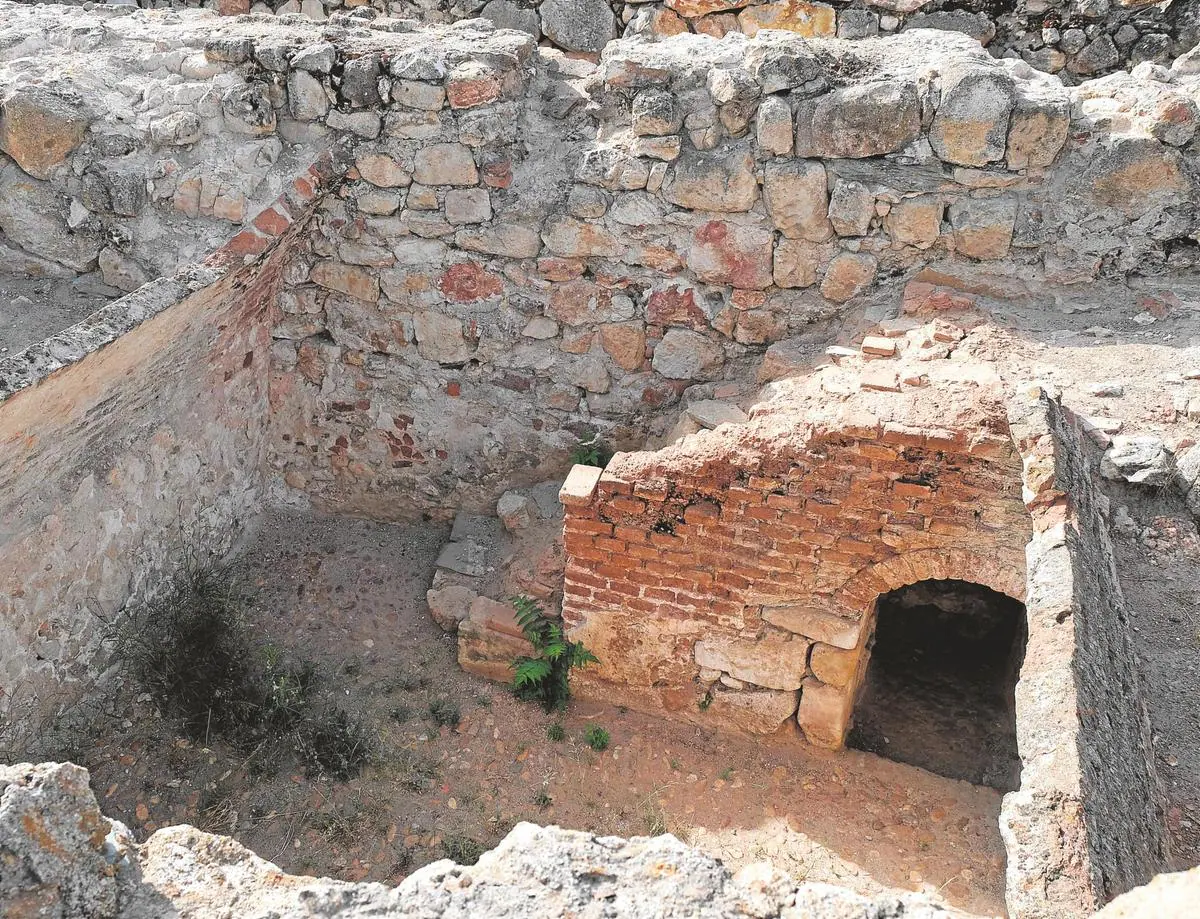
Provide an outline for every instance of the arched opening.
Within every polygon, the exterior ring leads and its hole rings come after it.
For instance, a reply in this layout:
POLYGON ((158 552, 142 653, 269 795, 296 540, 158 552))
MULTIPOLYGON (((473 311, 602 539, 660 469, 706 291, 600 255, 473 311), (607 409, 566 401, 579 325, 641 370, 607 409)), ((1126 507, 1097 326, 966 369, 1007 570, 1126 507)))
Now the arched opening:
POLYGON ((1014 689, 1024 653, 1026 634, 1025 608, 1021 602, 984 586, 960 580, 926 580, 882 594, 876 602, 876 625, 867 668, 847 745, 943 775, 1007 791, 1019 787, 1020 765, 1016 743, 1014 689))

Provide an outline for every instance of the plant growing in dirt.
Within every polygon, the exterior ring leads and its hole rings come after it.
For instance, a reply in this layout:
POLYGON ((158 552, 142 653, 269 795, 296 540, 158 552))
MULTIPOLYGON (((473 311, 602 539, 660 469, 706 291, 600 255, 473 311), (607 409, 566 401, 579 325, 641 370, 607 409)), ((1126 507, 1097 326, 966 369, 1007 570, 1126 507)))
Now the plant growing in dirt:
POLYGON ((513 685, 517 695, 522 700, 539 702, 547 712, 564 709, 570 697, 569 678, 571 671, 599 661, 582 643, 569 640, 564 635, 561 621, 549 617, 537 601, 521 595, 512 601, 516 614, 516 620, 527 640, 533 645, 533 656, 519 656, 512 663, 515 673, 513 685))
POLYGON ((571 460, 573 464, 579 464, 604 468, 611 459, 614 452, 601 440, 595 431, 581 437, 571 453, 571 460))
POLYGON ((335 705, 316 710, 317 667, 312 661, 292 659, 274 644, 256 651, 244 611, 252 598, 240 592, 228 570, 188 565, 174 583, 147 602, 132 609, 117 622, 111 636, 116 655, 139 688, 148 693, 165 715, 178 721, 183 731, 193 740, 207 744, 218 738, 241 750, 280 752, 288 740, 310 769, 344 780, 357 774, 371 757, 370 734, 358 719, 335 705))
POLYGON ((487 849, 483 843, 463 835, 449 835, 442 841, 442 847, 446 856, 461 865, 474 865, 487 849))
POLYGON ((461 711, 458 705, 445 698, 435 698, 429 702, 427 710, 430 717, 438 726, 453 727, 457 726, 461 720, 461 711))
POLYGON ((260 731, 264 711, 269 705, 269 693, 254 669, 246 647, 243 607, 227 571, 190 567, 169 588, 132 610, 118 622, 114 638, 117 657, 126 665, 137 684, 153 698, 165 715, 177 719, 189 738, 206 743, 218 735, 240 746, 255 741, 260 731))
POLYGON ((611 738, 610 733, 604 728, 598 725, 592 725, 587 730, 585 734, 585 740, 590 748, 598 752, 602 752, 609 746, 611 738))

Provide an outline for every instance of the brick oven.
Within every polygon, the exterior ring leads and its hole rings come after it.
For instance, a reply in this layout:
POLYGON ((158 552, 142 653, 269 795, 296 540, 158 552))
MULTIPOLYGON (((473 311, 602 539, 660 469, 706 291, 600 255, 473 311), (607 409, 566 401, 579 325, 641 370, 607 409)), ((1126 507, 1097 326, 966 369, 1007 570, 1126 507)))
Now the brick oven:
POLYGON ((1021 494, 1022 461, 1010 438, 1000 385, 970 367, 940 360, 936 378, 916 377, 914 387, 876 388, 877 366, 868 360, 862 368, 827 366, 810 377, 781 385, 775 397, 755 408, 749 422, 694 434, 660 451, 618 454, 604 471, 577 465, 562 488, 567 558, 563 615, 571 633, 594 649, 602 663, 581 677, 581 691, 694 722, 760 734, 799 729, 812 744, 834 749, 845 745, 875 632, 877 600, 893 590, 925 581, 968 581, 1020 601, 1025 595, 1025 550, 1032 528, 1021 494))

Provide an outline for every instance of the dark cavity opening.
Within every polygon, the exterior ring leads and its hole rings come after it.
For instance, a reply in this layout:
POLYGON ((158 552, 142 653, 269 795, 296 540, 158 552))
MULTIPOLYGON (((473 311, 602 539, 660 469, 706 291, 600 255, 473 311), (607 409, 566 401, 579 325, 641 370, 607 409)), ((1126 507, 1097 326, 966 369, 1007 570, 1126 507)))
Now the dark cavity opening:
POLYGON ((1024 653, 1026 632, 1024 604, 981 585, 955 580, 928 580, 881 595, 877 602, 877 623, 864 686, 857 703, 848 745, 945 776, 1008 791, 1019 787, 1020 769, 1016 740, 1014 689, 1024 653))

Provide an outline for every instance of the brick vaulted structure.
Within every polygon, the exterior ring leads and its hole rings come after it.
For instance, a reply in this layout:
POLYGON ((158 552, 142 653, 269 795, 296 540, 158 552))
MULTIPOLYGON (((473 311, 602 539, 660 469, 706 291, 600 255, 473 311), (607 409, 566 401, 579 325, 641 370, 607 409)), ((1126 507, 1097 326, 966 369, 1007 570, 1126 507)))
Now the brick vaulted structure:
MULTIPOLYGON (((853 372, 830 367, 757 408, 750 423, 699 433, 661 451, 619 454, 604 472, 577 466, 562 494, 567 513, 564 617, 571 629, 597 651, 603 663, 587 678, 635 707, 664 709, 690 720, 770 734, 794 717, 809 742, 834 749, 843 745, 872 639, 876 598, 890 590, 930 578, 977 582, 1021 601, 1025 594, 1025 548, 1032 526, 1021 496, 1021 459, 1009 436, 1004 404, 995 385, 952 379, 901 393, 864 388, 838 398, 821 387, 856 386, 853 372)), ((858 385, 870 386, 869 365, 858 385)))

